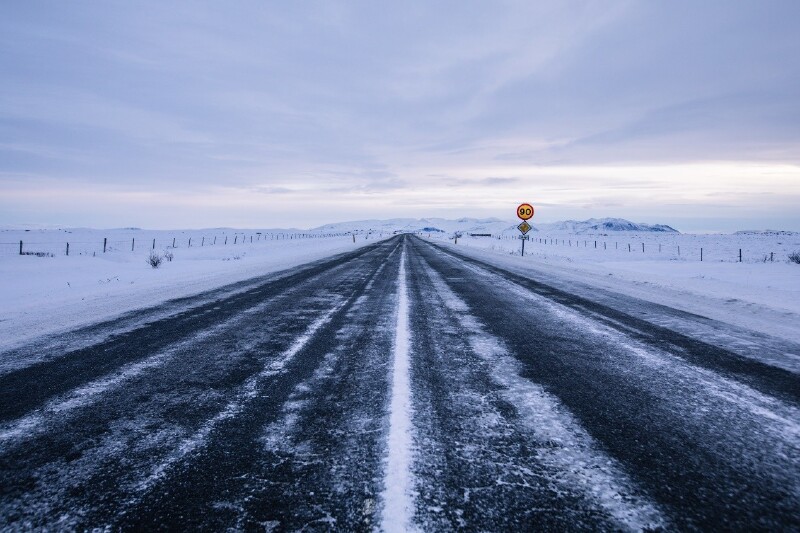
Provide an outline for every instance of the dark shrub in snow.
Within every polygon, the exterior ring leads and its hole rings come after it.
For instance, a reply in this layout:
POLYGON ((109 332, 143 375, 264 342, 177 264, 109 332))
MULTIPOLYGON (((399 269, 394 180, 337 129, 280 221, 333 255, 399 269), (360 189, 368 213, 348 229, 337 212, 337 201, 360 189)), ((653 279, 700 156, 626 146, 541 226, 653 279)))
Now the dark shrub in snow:
POLYGON ((147 259, 147 263, 154 269, 159 267, 163 261, 163 257, 155 252, 151 251, 149 256, 147 259))

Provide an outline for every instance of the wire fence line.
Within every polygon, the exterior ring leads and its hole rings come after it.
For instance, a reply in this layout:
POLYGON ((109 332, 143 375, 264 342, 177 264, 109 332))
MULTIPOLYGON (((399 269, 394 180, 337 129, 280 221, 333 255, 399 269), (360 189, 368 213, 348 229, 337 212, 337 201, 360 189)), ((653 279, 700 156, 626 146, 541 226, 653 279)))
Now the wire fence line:
POLYGON ((213 246, 237 246, 264 243, 271 241, 293 241, 350 236, 350 233, 314 233, 268 232, 237 233, 227 234, 199 234, 175 236, 132 236, 128 238, 110 238, 87 239, 83 237, 76 240, 49 240, 23 239, 18 241, 0 242, 0 255, 68 256, 94 256, 111 253, 160 251, 184 248, 183 249, 213 246))
MULTIPOLYGON (((578 236, 537 236, 529 235, 527 241, 526 254, 553 252, 578 256, 595 256, 600 254, 620 260, 633 259, 662 259, 680 261, 723 262, 738 262, 745 263, 786 261, 792 253, 800 248, 800 243, 780 243, 772 249, 758 246, 745 245, 731 237, 732 243, 712 242, 692 242, 691 237, 680 241, 673 236, 660 242, 655 235, 648 240, 637 240, 621 238, 613 239, 583 239, 578 236)), ((513 242, 519 243, 520 236, 507 234, 473 235, 466 234, 458 237, 462 243, 465 236, 474 239, 484 239, 489 238, 505 242, 508 246, 513 242)), ((519 254, 522 247, 507 246, 508 252, 519 254)))
MULTIPOLYGON (((618 259, 661 259, 685 261, 742 262, 747 263, 784 261, 800 244, 788 245, 774 249, 709 242, 702 244, 686 239, 680 241, 674 236, 665 236, 663 240, 658 240, 658 236, 652 236, 649 240, 615 239, 582 239, 577 236, 539 236, 529 235, 527 253, 532 253, 561 250, 572 253, 601 254, 618 259)), ((354 232, 334 232, 328 233, 306 232, 236 232, 219 234, 165 235, 161 236, 145 235, 131 235, 126 237, 87 239, 85 235, 75 240, 37 240, 33 234, 30 240, 0 242, 0 255, 75 256, 92 256, 111 253, 160 251, 212 246, 238 246, 284 240, 289 241, 341 237, 355 238, 354 232)), ((489 238, 507 242, 519 242, 519 236, 504 234, 486 234, 476 235, 462 234, 458 238, 470 237, 474 239, 489 238)), ((514 254, 514 248, 510 247, 509 252, 514 254)))

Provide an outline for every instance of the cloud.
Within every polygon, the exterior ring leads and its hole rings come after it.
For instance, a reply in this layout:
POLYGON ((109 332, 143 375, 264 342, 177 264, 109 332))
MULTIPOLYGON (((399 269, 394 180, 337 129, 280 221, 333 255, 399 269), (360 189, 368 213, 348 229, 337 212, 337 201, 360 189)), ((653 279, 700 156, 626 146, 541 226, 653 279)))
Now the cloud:
MULTIPOLYGON (((795 27, 800 5, 790 0, 758 3, 554 0, 541 2, 384 4, 333 2, 267 4, 245 0, 233 10, 212 2, 193 3, 2 5, 0 13, 0 181, 12 174, 44 177, 27 182, 31 196, 50 190, 98 190, 169 196, 176 191, 207 201, 219 187, 257 196, 261 212, 285 216, 315 193, 359 219, 382 201, 381 209, 431 209, 430 216, 454 210, 496 209, 524 194, 554 205, 590 205, 611 209, 603 195, 613 191, 615 204, 633 206, 662 191, 666 216, 681 198, 692 205, 751 182, 773 194, 763 201, 766 214, 782 190, 793 194, 800 156, 800 37, 795 27)), ((28 219, 51 216, 31 202, 18 205, 28 219)), ((163 217, 139 206, 127 213, 119 206, 121 217, 163 217)), ((220 210, 241 221, 232 199, 220 210)))
POLYGON ((274 195, 293 194, 298 192, 297 190, 285 187, 255 187, 251 188, 251 191, 260 194, 274 195))
POLYGON ((520 182, 520 179, 515 177, 488 177, 479 181, 483 185, 503 185, 514 184, 520 182))

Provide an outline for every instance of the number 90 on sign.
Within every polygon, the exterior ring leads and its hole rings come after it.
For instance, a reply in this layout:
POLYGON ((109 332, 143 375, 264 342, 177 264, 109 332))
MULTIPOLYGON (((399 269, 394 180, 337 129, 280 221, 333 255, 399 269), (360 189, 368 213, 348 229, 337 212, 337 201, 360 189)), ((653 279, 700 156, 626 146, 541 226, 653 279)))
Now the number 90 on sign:
POLYGON ((534 208, 531 204, 523 203, 517 207, 517 217, 523 220, 527 220, 531 219, 534 215, 534 208))

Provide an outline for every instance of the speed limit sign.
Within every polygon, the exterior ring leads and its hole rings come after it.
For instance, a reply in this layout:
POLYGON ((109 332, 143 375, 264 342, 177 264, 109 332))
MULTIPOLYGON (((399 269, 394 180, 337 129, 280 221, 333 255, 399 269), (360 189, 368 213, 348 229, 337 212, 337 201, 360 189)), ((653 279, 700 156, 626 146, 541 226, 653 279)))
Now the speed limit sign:
POLYGON ((534 215, 534 208, 531 204, 523 203, 517 207, 517 217, 523 220, 527 220, 531 219, 534 215))

